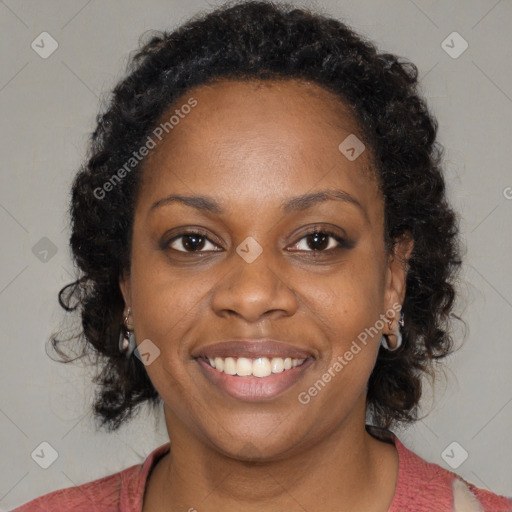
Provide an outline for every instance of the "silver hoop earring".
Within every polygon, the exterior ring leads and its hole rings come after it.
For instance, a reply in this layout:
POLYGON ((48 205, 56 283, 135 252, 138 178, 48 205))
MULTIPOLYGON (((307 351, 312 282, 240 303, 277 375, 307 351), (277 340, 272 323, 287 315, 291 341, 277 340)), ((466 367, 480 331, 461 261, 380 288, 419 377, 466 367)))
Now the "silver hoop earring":
POLYGON ((382 347, 391 352, 393 352, 397 350, 401 347, 403 339, 400 331, 400 327, 404 326, 403 312, 401 312, 396 332, 390 335, 382 335, 381 339, 381 343, 382 347), (394 349, 389 345, 388 336, 392 336, 396 338, 394 349))
POLYGON ((127 325, 128 321, 128 317, 130 313, 130 308, 128 308, 128 311, 121 326, 119 340, 118 344, 120 353, 125 355, 126 358, 130 358, 132 354, 136 347, 136 342, 134 332, 133 330, 128 329, 127 325))
POLYGON ((393 352, 399 349, 402 344, 402 336, 400 332, 399 331, 395 334, 392 335, 396 337, 395 347, 393 348, 389 345, 387 337, 389 335, 382 335, 381 340, 381 345, 387 350, 391 352, 393 352))

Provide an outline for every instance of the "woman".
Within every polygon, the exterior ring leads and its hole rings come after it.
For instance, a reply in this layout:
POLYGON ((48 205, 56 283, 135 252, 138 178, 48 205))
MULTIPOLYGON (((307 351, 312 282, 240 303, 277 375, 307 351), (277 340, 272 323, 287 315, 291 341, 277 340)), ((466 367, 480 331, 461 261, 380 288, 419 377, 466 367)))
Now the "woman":
POLYGON ((453 314, 455 276, 460 264, 456 216, 446 201, 435 122, 417 91, 417 68, 375 48, 338 21, 289 6, 260 2, 244 2, 220 9, 152 39, 135 55, 129 75, 117 85, 108 109, 100 117, 91 142, 91 156, 73 183, 71 248, 82 275, 60 293, 65 309, 80 309, 85 345, 99 354, 101 393, 93 409, 103 425, 115 431, 143 402, 163 405, 170 442, 154 450, 144 463, 87 484, 50 493, 15 510, 228 511, 512 511, 511 500, 478 488, 436 465, 427 463, 403 446, 389 428, 416 420, 422 377, 433 372, 434 362, 450 353, 452 341, 446 326, 453 314))

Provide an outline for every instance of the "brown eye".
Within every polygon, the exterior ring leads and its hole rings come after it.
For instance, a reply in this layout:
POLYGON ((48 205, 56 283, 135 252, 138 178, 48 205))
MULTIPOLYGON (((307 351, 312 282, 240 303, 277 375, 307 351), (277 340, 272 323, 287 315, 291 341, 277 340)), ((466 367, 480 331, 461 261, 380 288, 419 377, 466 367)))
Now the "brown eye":
POLYGON ((320 229, 317 229, 308 233, 299 240, 294 246, 297 250, 312 252, 312 251, 319 252, 324 252, 341 248, 345 248, 349 246, 348 242, 334 232, 320 229))
POLYGON ((188 233, 183 233, 173 238, 167 245, 174 250, 181 252, 203 252, 206 245, 206 251, 215 250, 215 246, 204 234, 195 232, 186 232, 188 233))

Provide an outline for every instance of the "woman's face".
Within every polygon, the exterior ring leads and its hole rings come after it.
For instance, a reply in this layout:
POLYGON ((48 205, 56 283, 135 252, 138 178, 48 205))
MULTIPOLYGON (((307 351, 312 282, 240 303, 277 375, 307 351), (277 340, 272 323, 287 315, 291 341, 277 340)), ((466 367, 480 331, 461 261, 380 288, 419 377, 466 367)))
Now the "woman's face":
MULTIPOLYGON (((385 252, 383 200, 371 172, 368 147, 356 158, 362 148, 353 136, 363 139, 355 122, 340 100, 318 86, 296 81, 264 83, 226 81, 193 89, 165 116, 166 120, 192 97, 198 102, 194 108, 181 110, 180 120, 147 156, 135 213, 130 274, 120 280, 126 304, 130 306, 137 343, 146 342, 149 377, 163 400, 170 438, 184 430, 211 448, 231 456, 273 458, 302 449, 346 428, 364 428, 367 383, 377 356, 381 332, 389 332, 388 324, 381 319, 404 299, 404 267, 385 252), (267 357, 276 372, 267 377, 229 375, 232 362, 247 355, 250 369, 269 373, 264 358, 251 367, 254 358, 267 357), (286 358, 293 355, 292 349, 305 352, 305 364, 280 371, 286 358), (212 368, 204 357, 222 357, 227 373, 212 368), (251 352, 244 343, 212 349, 213 344, 238 340, 257 343, 251 352), (268 339, 283 343, 273 348, 261 343, 268 339)), ((400 244, 397 250, 404 256, 411 246, 400 244)))

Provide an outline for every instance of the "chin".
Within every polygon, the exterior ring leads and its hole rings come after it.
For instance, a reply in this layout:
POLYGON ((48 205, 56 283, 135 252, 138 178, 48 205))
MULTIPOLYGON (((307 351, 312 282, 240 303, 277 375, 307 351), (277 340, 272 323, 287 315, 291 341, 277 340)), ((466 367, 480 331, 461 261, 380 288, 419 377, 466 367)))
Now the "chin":
POLYGON ((285 457, 292 450, 297 446, 297 437, 290 433, 282 432, 269 433, 267 428, 250 432, 249 436, 246 431, 233 431, 226 428, 221 439, 210 437, 209 443, 214 449, 228 457, 239 460, 251 462, 278 460, 285 457))

